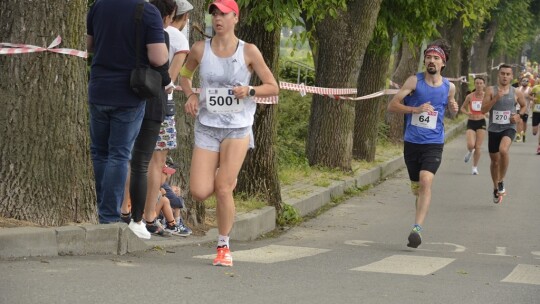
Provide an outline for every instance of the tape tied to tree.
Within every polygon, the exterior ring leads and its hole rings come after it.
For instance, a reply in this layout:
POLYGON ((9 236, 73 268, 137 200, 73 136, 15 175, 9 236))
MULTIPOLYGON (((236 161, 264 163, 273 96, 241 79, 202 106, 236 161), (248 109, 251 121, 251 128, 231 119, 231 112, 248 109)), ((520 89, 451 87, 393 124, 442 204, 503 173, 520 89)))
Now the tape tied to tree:
POLYGON ((0 43, 0 55, 11 55, 28 53, 45 52, 51 52, 80 57, 83 58, 87 58, 87 52, 73 49, 65 48, 56 48, 62 41, 61 36, 57 36, 47 48, 45 48, 33 45, 25 44, 0 43))

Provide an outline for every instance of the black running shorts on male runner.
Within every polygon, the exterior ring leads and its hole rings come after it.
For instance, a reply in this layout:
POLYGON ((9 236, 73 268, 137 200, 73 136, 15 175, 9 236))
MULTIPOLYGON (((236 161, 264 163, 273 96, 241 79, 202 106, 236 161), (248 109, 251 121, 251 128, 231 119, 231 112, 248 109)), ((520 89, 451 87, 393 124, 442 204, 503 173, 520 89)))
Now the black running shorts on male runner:
POLYGON ((538 126, 540 123, 540 112, 533 112, 532 119, 532 124, 533 128, 534 126, 538 126))
POLYGON ((444 144, 417 144, 408 142, 404 142, 404 158, 407 168, 410 180, 418 183, 420 172, 422 170, 428 171, 434 174, 436 173, 441 163, 444 144))
POLYGON ((509 137, 511 141, 514 141, 516 133, 516 130, 512 129, 508 129, 500 132, 488 132, 488 149, 489 153, 498 153, 499 151, 500 144, 504 136, 509 137))

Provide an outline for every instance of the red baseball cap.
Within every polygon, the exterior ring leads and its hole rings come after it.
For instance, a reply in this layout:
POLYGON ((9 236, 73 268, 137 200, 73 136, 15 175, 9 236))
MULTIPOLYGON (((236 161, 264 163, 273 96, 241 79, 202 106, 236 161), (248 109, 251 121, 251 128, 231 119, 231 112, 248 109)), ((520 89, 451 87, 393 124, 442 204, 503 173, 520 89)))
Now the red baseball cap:
POLYGON ((220 11, 224 13, 235 12, 236 16, 239 16, 239 11, 238 4, 233 0, 216 0, 211 4, 209 6, 209 13, 211 13, 213 6, 217 7, 220 11))

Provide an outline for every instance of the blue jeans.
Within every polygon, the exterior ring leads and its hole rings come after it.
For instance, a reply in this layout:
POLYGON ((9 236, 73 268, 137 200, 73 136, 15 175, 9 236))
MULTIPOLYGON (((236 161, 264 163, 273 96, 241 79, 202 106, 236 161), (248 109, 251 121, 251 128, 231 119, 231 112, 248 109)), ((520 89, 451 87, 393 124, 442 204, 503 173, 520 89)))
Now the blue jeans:
POLYGON ((93 163, 95 179, 99 222, 103 224, 121 221, 120 216, 120 209, 123 198, 130 157, 134 142, 139 132, 144 115, 145 102, 141 102, 137 107, 121 107, 90 104, 90 129, 91 143, 90 150, 93 163))

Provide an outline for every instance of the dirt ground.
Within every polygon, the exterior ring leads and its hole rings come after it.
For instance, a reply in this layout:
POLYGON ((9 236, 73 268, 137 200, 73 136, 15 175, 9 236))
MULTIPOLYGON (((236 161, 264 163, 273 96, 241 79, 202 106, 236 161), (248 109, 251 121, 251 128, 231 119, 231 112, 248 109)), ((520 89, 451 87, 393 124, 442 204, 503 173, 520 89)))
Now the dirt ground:
POLYGON ((0 217, 0 228, 6 228, 25 227, 39 227, 41 226, 31 222, 18 220, 9 218, 0 217))

